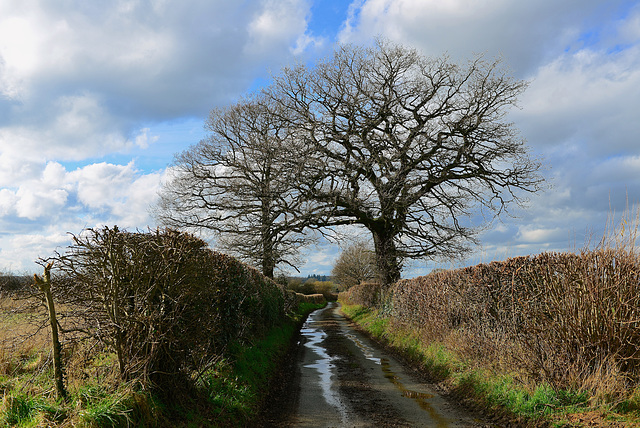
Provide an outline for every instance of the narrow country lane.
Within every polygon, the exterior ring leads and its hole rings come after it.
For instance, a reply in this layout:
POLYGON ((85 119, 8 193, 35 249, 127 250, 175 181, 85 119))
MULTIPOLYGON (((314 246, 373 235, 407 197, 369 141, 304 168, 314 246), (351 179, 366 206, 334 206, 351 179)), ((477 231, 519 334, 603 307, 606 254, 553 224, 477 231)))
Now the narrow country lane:
POLYGON ((330 303, 326 308, 312 313, 302 328, 296 354, 291 360, 292 379, 284 385, 274 400, 265 424, 273 426, 308 427, 474 427, 490 426, 439 396, 432 387, 427 384, 416 381, 401 364, 352 327, 350 323, 340 312, 338 303, 330 303))

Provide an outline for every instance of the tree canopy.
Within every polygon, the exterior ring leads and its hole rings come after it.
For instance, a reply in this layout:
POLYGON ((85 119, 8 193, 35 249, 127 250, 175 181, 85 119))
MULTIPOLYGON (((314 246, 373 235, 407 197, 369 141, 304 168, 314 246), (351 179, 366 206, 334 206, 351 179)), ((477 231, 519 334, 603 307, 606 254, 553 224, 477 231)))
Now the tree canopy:
POLYGON ((255 263, 260 260, 264 273, 273 276, 273 267, 280 262, 291 263, 290 258, 304 243, 309 229, 325 231, 346 225, 358 225, 371 232, 379 278, 385 285, 399 280, 404 259, 459 258, 475 244, 481 225, 468 220, 481 210, 488 221, 525 200, 522 196, 540 190, 543 179, 538 173, 541 164, 530 156, 525 142, 505 116, 528 84, 513 78, 499 61, 486 61, 481 55, 463 65, 455 64, 447 57, 427 58, 415 50, 379 39, 372 47, 340 45, 330 57, 312 66, 299 65, 283 69, 268 87, 231 107, 213 110, 207 124, 211 137, 176 157, 173 179, 166 184, 161 197, 160 219, 167 225, 178 227, 203 227, 216 231, 231 248, 255 263))
POLYGON ((308 159, 307 176, 298 184, 302 195, 315 203, 315 225, 323 228, 357 223, 371 232, 375 248, 380 279, 388 284, 400 279, 403 258, 460 257, 475 240, 478 228, 466 225, 462 219, 470 217, 479 206, 497 216, 512 203, 522 203, 520 192, 537 192, 543 179, 537 173, 541 164, 529 156, 527 148, 513 124, 504 120, 508 109, 516 104, 517 98, 527 87, 527 83, 510 77, 499 61, 491 62, 479 57, 462 66, 452 63, 447 57, 427 58, 412 49, 380 40, 373 47, 339 46, 332 56, 312 67, 302 65, 284 69, 266 91, 290 127, 296 130, 308 159))
POLYGON ((298 251, 311 239, 303 231, 306 202, 298 195, 295 187, 303 162, 290 158, 292 141, 290 131, 275 113, 275 108, 257 95, 227 107, 212 110, 206 124, 209 134, 207 138, 176 156, 171 169, 171 175, 160 193, 160 201, 156 209, 156 217, 166 226, 191 229, 205 229, 215 233, 218 247, 261 269, 264 275, 273 278, 275 268, 279 263, 296 267, 298 251))
POLYGON ((364 241, 358 241, 343 250, 336 260, 332 270, 332 276, 334 281, 347 288, 361 283, 367 281, 372 281, 376 279, 376 272, 375 253, 371 245, 364 241))

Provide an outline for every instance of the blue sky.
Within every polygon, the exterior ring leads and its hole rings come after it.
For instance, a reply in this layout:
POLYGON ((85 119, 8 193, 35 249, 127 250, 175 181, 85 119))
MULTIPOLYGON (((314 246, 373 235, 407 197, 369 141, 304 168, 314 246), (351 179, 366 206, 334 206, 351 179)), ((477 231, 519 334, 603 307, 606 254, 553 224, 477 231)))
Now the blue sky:
MULTIPOLYGON (((403 275, 415 276, 435 267, 451 267, 519 255, 579 248, 590 238, 599 240, 611 211, 617 214, 640 199, 640 4, 633 0, 538 0, 534 2, 495 0, 315 0, 116 0, 109 2, 23 0, 0 2, 0 271, 35 272, 35 260, 69 244, 69 233, 79 233, 83 228, 114 224, 131 229, 156 226, 149 212, 173 155, 204 138, 203 122, 211 108, 226 105, 268 81, 271 74, 296 61, 311 63, 330 53, 336 43, 368 44, 377 35, 415 48, 432 57, 447 53, 454 61, 464 61, 477 53, 503 58, 516 77, 531 83, 510 117, 536 156, 542 157, 550 189, 531 198, 528 208, 492 223, 481 237, 482 244, 469 260, 413 261, 403 275)), ((340 246, 323 245, 309 250, 301 273, 329 273, 340 246)))

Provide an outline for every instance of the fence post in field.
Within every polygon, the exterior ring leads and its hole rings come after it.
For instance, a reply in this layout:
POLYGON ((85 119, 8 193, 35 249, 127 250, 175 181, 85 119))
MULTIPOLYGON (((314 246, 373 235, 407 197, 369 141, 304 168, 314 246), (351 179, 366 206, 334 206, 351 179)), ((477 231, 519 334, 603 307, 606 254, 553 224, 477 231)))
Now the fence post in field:
POLYGON ((38 275, 34 274, 35 285, 44 293, 46 299, 49 315, 52 338, 52 345, 54 369, 54 374, 56 387, 56 391, 58 398, 66 399, 67 394, 65 389, 63 375, 63 370, 61 358, 61 347, 58 334, 58 327, 55 308, 51 290, 50 271, 52 263, 45 265, 43 278, 38 277, 38 275))

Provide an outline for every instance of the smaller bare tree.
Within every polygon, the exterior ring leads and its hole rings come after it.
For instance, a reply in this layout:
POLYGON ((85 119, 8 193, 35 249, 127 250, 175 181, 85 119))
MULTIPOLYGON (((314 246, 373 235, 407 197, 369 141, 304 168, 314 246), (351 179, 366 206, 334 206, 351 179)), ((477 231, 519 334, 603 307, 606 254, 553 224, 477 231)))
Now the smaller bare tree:
POLYGON ((361 282, 374 280, 376 277, 376 258, 374 249, 368 244, 363 241, 358 241, 345 249, 340 255, 336 261, 332 270, 332 276, 334 281, 347 288, 361 283, 361 282))
POLYGON ((298 256, 299 250, 311 240, 310 235, 302 233, 306 225, 309 202, 301 198, 294 185, 305 170, 305 158, 292 155, 297 142, 292 130, 286 126, 274 109, 263 97, 255 96, 228 107, 213 110, 205 124, 210 133, 206 139, 177 155, 171 168, 172 175, 160 191, 160 201, 154 211, 155 217, 166 226, 189 230, 205 230, 215 233, 217 247, 260 269, 265 276, 272 278, 277 265, 284 265, 295 268, 300 262, 298 256))

